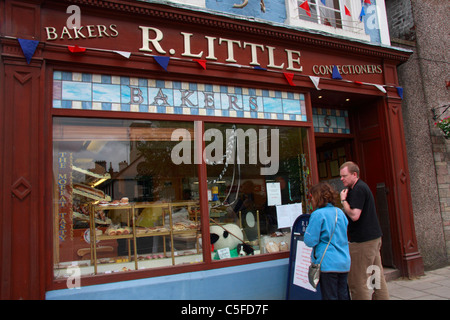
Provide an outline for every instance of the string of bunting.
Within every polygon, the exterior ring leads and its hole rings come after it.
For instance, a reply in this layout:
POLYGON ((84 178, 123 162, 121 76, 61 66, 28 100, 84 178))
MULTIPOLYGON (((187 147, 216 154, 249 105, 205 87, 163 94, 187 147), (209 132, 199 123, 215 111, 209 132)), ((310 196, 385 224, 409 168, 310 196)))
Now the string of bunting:
MULTIPOLYGON (((321 79, 330 80, 330 78, 325 78, 314 76, 296 74, 271 70, 258 66, 250 66, 209 61, 201 59, 192 59, 172 57, 160 56, 141 53, 134 53, 123 51, 95 48, 91 48, 81 47, 77 45, 71 46, 54 44, 50 44, 53 46, 62 47, 66 47, 71 54, 84 54, 88 50, 104 52, 110 52, 115 53, 127 59, 131 58, 131 55, 142 56, 148 56, 153 58, 157 64, 167 72, 170 60, 189 61, 197 63, 203 70, 207 70, 207 64, 250 69, 278 74, 282 73, 287 82, 291 86, 295 86, 294 77, 308 77, 318 91, 322 89, 319 86, 321 79)), ((331 79, 337 80, 348 83, 352 83, 362 85, 374 86, 382 92, 387 93, 386 88, 395 88, 401 99, 403 99, 403 88, 394 86, 376 84, 358 81, 346 80, 342 77, 336 65, 333 67, 331 79)), ((30 63, 32 58, 40 41, 34 40, 19 39, 17 38, 28 64, 30 63)), ((367 2, 371 0, 363 0, 367 2)))

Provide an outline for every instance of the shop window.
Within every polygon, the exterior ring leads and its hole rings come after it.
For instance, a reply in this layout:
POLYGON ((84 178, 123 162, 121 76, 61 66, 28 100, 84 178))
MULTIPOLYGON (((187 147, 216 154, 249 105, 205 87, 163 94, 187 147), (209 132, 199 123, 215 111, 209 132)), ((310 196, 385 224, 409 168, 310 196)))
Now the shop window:
POLYGON ((211 254, 212 260, 285 251, 289 251, 290 229, 277 213, 277 205, 296 204, 294 216, 309 211, 308 189, 311 182, 306 129, 299 127, 204 123, 203 137, 205 146, 203 162, 195 158, 197 122, 128 120, 56 117, 53 124, 53 150, 54 272, 55 278, 64 278, 70 275, 69 268, 78 268, 81 275, 103 274, 187 264, 204 263, 205 254, 211 254), (207 170, 208 199, 201 199, 199 191, 198 167, 200 162, 207 170), (237 237, 236 245, 218 247, 214 234, 219 237, 229 234, 237 237), (202 237, 200 224, 208 224, 211 229, 212 240, 202 237), (215 252, 204 252, 201 245, 206 241, 213 241, 215 252), (200 201, 208 201, 210 212, 200 213, 200 201))
POLYGON ((281 127, 254 125, 207 124, 205 126, 206 132, 211 132, 211 145, 223 137, 225 150, 218 154, 210 151, 216 151, 213 147, 206 151, 208 186, 210 194, 210 221, 212 233, 216 233, 211 238, 216 252, 214 260, 229 256, 236 257, 252 254, 270 253, 289 250, 290 240, 290 230, 281 219, 280 206, 286 208, 290 204, 298 204, 291 208, 297 216, 308 209, 309 201, 307 197, 309 184, 309 158, 306 140, 306 130, 298 127, 281 127), (232 241, 246 245, 236 247, 227 245, 232 241), (208 160, 208 156, 214 158, 208 160))
POLYGON ((171 140, 171 135, 174 130, 182 128, 188 132, 193 132, 193 123, 173 122, 54 118, 54 177, 55 181, 54 198, 55 226, 54 230, 55 250, 55 277, 65 276, 67 267, 76 264, 83 274, 97 274, 199 262, 203 259, 200 244, 200 217, 198 207, 197 167, 194 163, 175 165, 171 160, 171 151, 177 142, 171 140), (94 252, 92 242, 98 242, 94 252), (93 233, 95 222, 95 241, 93 233))

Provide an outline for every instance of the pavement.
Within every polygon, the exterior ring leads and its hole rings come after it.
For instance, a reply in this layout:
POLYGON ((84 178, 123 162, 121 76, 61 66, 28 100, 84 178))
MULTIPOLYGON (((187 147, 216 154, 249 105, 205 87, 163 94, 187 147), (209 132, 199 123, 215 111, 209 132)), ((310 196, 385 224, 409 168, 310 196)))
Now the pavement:
POLYGON ((390 300, 450 300, 450 265, 436 270, 425 271, 425 275, 412 279, 399 278, 391 280, 388 280, 387 284, 390 296, 390 300))

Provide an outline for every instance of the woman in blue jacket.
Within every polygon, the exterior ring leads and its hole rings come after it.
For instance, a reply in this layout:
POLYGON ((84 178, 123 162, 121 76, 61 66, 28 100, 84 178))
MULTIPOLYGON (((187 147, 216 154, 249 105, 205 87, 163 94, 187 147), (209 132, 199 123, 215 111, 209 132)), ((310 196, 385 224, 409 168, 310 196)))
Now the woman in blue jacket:
POLYGON ((311 188, 312 203, 314 210, 311 215, 304 237, 304 243, 309 247, 313 248, 311 256, 312 262, 318 264, 332 235, 332 240, 326 252, 321 265, 320 286, 323 300, 349 300, 347 278, 351 263, 348 244, 347 231, 348 222, 347 218, 341 209, 335 207, 335 201, 337 193, 328 183, 322 182, 311 188), (337 213, 337 221, 335 224, 336 218, 337 213))

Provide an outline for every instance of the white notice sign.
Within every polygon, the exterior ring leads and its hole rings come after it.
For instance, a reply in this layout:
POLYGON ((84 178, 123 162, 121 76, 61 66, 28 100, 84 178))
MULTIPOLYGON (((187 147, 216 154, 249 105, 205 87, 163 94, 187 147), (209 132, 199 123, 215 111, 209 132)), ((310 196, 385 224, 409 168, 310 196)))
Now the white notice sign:
POLYGON ((297 240, 297 248, 293 280, 293 284, 304 288, 311 291, 316 292, 317 290, 310 285, 308 278, 308 270, 311 263, 311 256, 312 248, 307 247, 303 241, 297 240))
POLYGON ((282 203, 281 192, 280 183, 278 182, 271 182, 266 184, 267 198, 268 206, 281 205, 282 203))
POLYGON ((224 259, 231 258, 231 255, 230 250, 227 246, 226 248, 220 249, 217 250, 217 253, 219 257, 219 259, 224 259))
POLYGON ((282 205, 276 206, 278 228, 283 228, 292 227, 294 223, 298 216, 302 215, 302 204, 300 203, 294 203, 292 204, 282 205))

